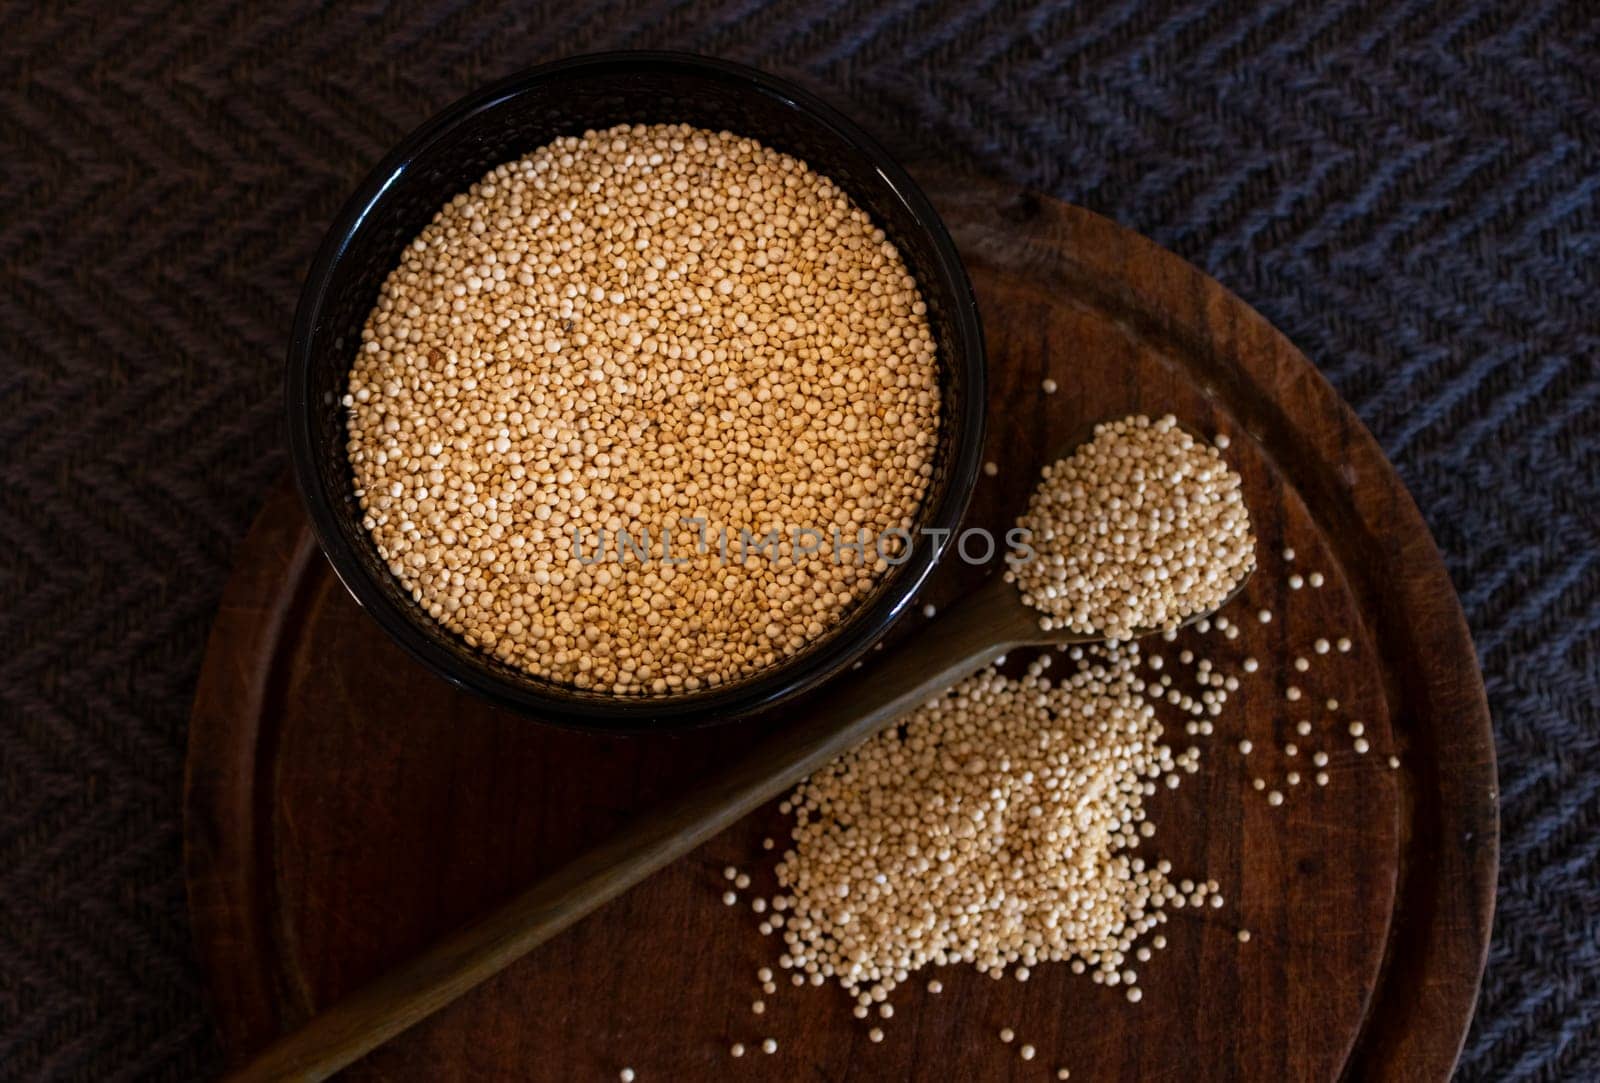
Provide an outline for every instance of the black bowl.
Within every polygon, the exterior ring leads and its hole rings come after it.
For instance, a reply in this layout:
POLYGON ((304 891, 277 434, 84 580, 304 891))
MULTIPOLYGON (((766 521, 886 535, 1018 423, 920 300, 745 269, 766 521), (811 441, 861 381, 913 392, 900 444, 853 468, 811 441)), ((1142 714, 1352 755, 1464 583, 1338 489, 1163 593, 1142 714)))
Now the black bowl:
POLYGON ((821 684, 860 657, 907 608, 940 554, 928 538, 917 533, 909 558, 889 572, 839 626, 797 655, 743 679, 706 690, 656 697, 625 697, 574 688, 531 676, 470 647, 430 617, 388 571, 363 526, 346 452, 346 410, 340 405, 363 324, 401 252, 447 202, 497 164, 517 158, 558 137, 625 123, 681 122, 745 135, 800 158, 843 188, 897 246, 923 292, 937 344, 942 384, 942 417, 932 479, 917 518, 920 527, 954 529, 965 512, 980 464, 985 408, 985 351, 975 299, 953 243, 925 196, 875 141, 849 120, 802 90, 751 68, 689 55, 641 52, 580 57, 536 67, 457 102, 411 134, 375 169, 341 211, 317 255, 302 292, 288 355, 287 406, 293 468, 321 546, 348 591, 400 645, 443 677, 483 697, 541 720, 583 728, 639 731, 732 719, 770 707, 821 684))

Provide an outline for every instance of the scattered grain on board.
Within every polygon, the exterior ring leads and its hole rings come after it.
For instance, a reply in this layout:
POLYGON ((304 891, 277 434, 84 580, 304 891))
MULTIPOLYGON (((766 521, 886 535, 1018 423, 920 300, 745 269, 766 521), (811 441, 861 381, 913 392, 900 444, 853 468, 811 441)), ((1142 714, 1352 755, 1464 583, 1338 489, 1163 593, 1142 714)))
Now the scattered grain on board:
POLYGON ((1035 660, 1020 679, 985 670, 921 707, 809 778, 787 802, 795 818, 791 845, 775 870, 792 919, 784 931, 786 951, 779 963, 833 979, 855 997, 882 1004, 913 973, 926 966, 967 963, 995 978, 1008 970, 1020 980, 1043 961, 1091 961, 1098 981, 1118 985, 1127 946, 1165 919, 1164 908, 1207 903, 1215 883, 1172 885, 1165 861, 1150 867, 1134 850, 1150 830, 1143 803, 1147 784, 1199 766, 1197 747, 1176 755, 1161 742, 1162 728, 1144 695, 1135 646, 1082 654, 1073 671, 1055 680, 1043 676, 1050 656, 1035 660))

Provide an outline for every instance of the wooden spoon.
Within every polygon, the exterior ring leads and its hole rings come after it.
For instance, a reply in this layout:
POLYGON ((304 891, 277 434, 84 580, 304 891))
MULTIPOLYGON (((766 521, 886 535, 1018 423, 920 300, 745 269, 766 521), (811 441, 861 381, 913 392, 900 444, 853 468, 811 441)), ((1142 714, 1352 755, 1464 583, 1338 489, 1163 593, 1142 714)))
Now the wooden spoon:
POLYGON ((536 947, 781 794, 885 726, 1011 650, 1028 646, 1097 642, 1098 636, 1040 630, 1038 613, 1024 605, 1016 588, 997 574, 943 612, 925 630, 885 654, 870 670, 844 677, 820 691, 802 719, 773 736, 716 777, 640 815, 603 844, 579 856, 482 919, 450 935, 409 962, 400 965, 276 1041, 227 1078, 242 1081, 323 1079, 440 1009, 536 947))

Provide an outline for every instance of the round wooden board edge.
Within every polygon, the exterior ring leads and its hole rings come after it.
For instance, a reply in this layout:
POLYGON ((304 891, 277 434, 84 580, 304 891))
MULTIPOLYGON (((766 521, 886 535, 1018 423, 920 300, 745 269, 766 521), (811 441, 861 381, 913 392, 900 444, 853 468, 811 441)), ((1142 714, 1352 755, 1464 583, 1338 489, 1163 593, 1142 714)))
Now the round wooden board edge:
POLYGON ((184 870, 192 933, 203 974, 203 985, 226 1057, 231 1061, 243 1055, 250 1036, 280 1030, 279 999, 269 968, 258 966, 274 949, 272 933, 259 914, 251 917, 257 902, 260 838, 257 821, 258 722, 269 705, 275 647, 295 609, 310 563, 321 558, 297 491, 287 472, 275 482, 238 552, 212 627, 192 705, 185 766, 183 840, 184 870))
MULTIPOLYGON (((1096 290, 1123 307, 1164 314, 1156 333, 1215 354, 1220 340, 1249 341, 1239 357, 1264 357, 1275 371, 1261 374, 1289 387, 1304 408, 1334 412, 1346 445, 1333 448, 1311 433, 1312 450, 1327 462, 1355 451, 1358 467, 1393 479, 1385 523, 1366 522, 1367 529, 1398 540, 1400 608, 1428 615, 1422 686, 1436 717, 1457 719, 1450 763, 1436 765, 1440 838, 1465 838, 1470 859, 1404 924, 1423 927, 1421 943, 1393 943, 1345 1075, 1360 1078, 1362 1064, 1386 1068, 1386 1078, 1448 1079, 1471 1023, 1488 949, 1498 865, 1498 797, 1492 731, 1487 701, 1465 617, 1430 530, 1375 439, 1311 362, 1265 318, 1220 283, 1156 243, 1086 209, 1000 183, 913 165, 913 171, 961 242, 964 224, 988 224, 1006 232, 1023 259, 1071 263, 1076 285, 1096 290), (1439 972, 1469 978, 1439 985, 1428 978, 1439 972), (1200 340, 1193 328, 1227 331, 1200 340)), ((281 1028, 273 976, 250 965, 271 955, 272 935, 263 922, 250 920, 258 864, 254 750, 260 734, 235 732, 240 719, 258 720, 270 694, 271 666, 240 663, 272 660, 270 646, 293 617, 301 582, 318 553, 297 495, 285 480, 273 489, 237 555, 206 649, 191 715, 184 785, 184 861, 192 928, 208 998, 228 1057, 238 1058, 248 1037, 281 1028)), ((1418 904, 1409 875, 1402 883, 1401 908, 1418 904)))

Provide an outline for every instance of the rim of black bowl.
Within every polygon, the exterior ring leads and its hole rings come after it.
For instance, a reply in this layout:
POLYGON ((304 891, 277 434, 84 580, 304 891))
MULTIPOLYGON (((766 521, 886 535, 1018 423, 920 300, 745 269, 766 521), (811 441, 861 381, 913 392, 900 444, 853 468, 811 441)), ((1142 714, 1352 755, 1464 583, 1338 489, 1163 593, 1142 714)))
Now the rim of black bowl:
POLYGON ((417 624, 430 618, 397 605, 360 560, 341 529, 335 496, 324 491, 317 466, 309 383, 311 348, 335 267, 384 191, 430 144, 468 118, 577 68, 603 72, 673 71, 736 82, 807 114, 869 162, 932 243, 941 290, 947 293, 967 383, 958 408, 962 437, 952 449, 946 488, 917 527, 955 530, 965 513, 979 472, 986 415, 986 355, 975 295, 952 238, 921 189, 877 141, 853 121, 809 92, 754 68, 697 54, 630 50, 576 56, 526 69, 463 97, 412 131, 373 169, 341 209, 320 246, 301 291, 289 346, 286 397, 292 468, 320 546, 340 581, 352 596, 402 648, 448 682, 540 722, 580 729, 638 733, 731 721, 765 711, 827 682, 867 652, 908 608, 945 549, 922 537, 914 542, 911 557, 895 569, 895 587, 871 597, 845 620, 856 628, 826 634, 822 642, 749 677, 722 686, 666 697, 611 696, 539 679, 483 653, 472 665, 432 640, 417 624))

